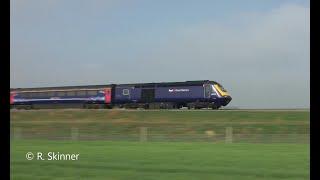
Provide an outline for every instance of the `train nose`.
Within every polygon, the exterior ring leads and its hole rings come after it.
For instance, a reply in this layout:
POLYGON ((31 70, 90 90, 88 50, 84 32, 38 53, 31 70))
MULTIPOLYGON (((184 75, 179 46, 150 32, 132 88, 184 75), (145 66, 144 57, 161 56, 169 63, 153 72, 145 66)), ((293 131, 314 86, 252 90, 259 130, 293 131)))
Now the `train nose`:
POLYGON ((230 103, 231 99, 232 100, 231 96, 226 96, 223 98, 223 102, 222 105, 225 106, 230 103))

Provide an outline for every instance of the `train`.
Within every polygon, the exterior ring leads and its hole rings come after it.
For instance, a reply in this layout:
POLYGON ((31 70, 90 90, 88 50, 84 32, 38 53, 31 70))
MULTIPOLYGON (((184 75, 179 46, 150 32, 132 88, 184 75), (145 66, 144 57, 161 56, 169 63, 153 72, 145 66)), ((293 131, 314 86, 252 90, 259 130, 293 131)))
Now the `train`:
POLYGON ((196 81, 174 82, 147 83, 125 84, 89 85, 87 86, 73 86, 51 87, 29 88, 10 88, 10 104, 11 108, 20 109, 29 109, 52 108, 62 107, 63 108, 71 107, 88 108, 106 108, 110 109, 115 107, 122 108, 133 108, 156 109, 176 109, 186 107, 189 109, 198 109, 203 108, 218 109, 223 106, 227 106, 232 99, 230 95, 224 87, 217 82, 208 80, 200 80, 196 81))

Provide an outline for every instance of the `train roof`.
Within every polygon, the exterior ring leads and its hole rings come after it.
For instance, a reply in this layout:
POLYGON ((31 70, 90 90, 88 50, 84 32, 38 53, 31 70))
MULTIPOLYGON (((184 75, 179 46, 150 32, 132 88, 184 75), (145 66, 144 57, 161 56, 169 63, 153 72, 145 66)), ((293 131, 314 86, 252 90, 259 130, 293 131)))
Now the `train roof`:
POLYGON ((197 86, 201 85, 208 83, 216 83, 215 81, 203 80, 195 80, 197 81, 193 81, 175 82, 166 82, 148 83, 144 83, 126 84, 116 84, 119 86, 127 86, 144 87, 155 87, 153 86, 159 87, 176 86, 197 86))
POLYGON ((97 89, 102 88, 111 87, 111 85, 85 85, 81 86, 65 86, 49 87, 43 87, 27 88, 12 88, 9 90, 14 91, 30 91, 45 90, 43 91, 48 90, 62 90, 79 89, 97 89))
POLYGON ((218 82, 207 80, 197 80, 195 81, 175 82, 171 82, 145 83, 141 83, 121 84, 115 84, 97 85, 93 85, 73 86, 45 87, 25 88, 12 88, 9 90, 14 91, 35 91, 44 90, 42 91, 49 90, 61 90, 80 89, 97 89, 101 88, 112 87, 113 85, 120 86, 125 86, 144 87, 154 87, 154 86, 158 87, 177 86, 197 86, 202 85, 207 83, 211 83, 214 84, 218 82))

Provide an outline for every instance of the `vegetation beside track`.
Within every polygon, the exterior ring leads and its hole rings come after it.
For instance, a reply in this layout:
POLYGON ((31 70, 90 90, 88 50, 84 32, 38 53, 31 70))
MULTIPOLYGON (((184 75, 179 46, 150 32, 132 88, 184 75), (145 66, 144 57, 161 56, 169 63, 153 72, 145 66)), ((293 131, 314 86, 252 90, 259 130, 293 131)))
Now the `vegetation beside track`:
POLYGON ((248 135, 264 134, 267 135, 295 135, 300 136, 300 134, 309 135, 309 111, 164 111, 133 111, 111 110, 34 110, 32 111, 11 111, 11 124, 12 132, 17 128, 22 129, 21 136, 25 138, 45 138, 62 139, 70 137, 70 129, 77 128, 81 137, 89 139, 108 139, 112 138, 126 140, 137 140, 140 127, 148 127, 148 136, 154 135, 155 139, 162 140, 169 140, 178 139, 183 136, 185 140, 197 140, 197 137, 205 138, 208 131, 215 136, 224 135, 227 127, 233 127, 233 134, 248 135))

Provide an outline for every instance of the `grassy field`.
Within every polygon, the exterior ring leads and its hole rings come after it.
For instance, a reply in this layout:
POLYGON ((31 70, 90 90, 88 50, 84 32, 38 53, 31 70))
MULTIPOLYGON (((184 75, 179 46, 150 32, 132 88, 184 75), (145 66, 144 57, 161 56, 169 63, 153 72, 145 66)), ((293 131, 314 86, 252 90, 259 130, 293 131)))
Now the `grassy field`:
POLYGON ((11 121, 12 135, 16 136, 16 130, 20 129, 18 138, 12 138, 11 145, 11 179, 164 179, 221 179, 225 180, 232 179, 300 179, 309 179, 309 141, 294 138, 290 141, 271 141, 263 138, 253 143, 244 143, 248 141, 238 141, 238 143, 227 144, 212 137, 203 141, 207 131, 213 131, 216 135, 225 134, 225 127, 233 127, 234 134, 255 135, 263 134, 270 135, 299 135, 309 135, 309 111, 136 111, 106 110, 43 110, 39 111, 11 111, 11 121), (80 153, 78 161, 69 161, 27 160, 25 156, 27 152, 41 152, 80 153), (148 142, 139 142, 139 127, 148 127, 148 142), (70 128, 77 128, 79 132, 79 140, 70 140, 70 128), (183 139, 177 137, 188 137, 183 139), (168 142, 173 140, 177 142, 168 142))
POLYGON ((267 179, 295 179, 300 180, 305 179, 309 179, 309 146, 300 144, 218 144, 208 143, 156 142, 141 143, 137 142, 127 142, 83 141, 79 142, 65 141, 43 141, 25 140, 25 141, 12 141, 11 164, 11 173, 12 179, 120 179, 118 180, 137 179, 159 180, 166 179, 184 180, 193 179, 221 179, 225 180, 234 179, 240 180, 267 179), (54 161, 26 160, 24 155, 28 152, 41 152, 80 153, 78 161, 54 161))
MULTIPOLYGON (((206 131, 212 131, 218 137, 225 134, 226 127, 233 127, 233 133, 245 136, 258 134, 275 135, 290 135, 299 138, 301 134, 309 134, 309 111, 224 111, 147 111, 95 110, 44 110, 42 111, 17 111, 11 112, 11 127, 13 133, 15 128, 20 128, 25 138, 64 139, 70 138, 70 132, 72 128, 77 128, 82 139, 89 139, 104 140, 109 139, 138 140, 139 127, 147 127, 148 131, 149 139, 158 140, 182 140, 183 138, 187 140, 204 140, 206 136, 206 131)), ((296 142, 305 140, 294 139, 296 142)))

